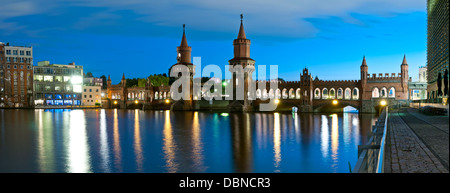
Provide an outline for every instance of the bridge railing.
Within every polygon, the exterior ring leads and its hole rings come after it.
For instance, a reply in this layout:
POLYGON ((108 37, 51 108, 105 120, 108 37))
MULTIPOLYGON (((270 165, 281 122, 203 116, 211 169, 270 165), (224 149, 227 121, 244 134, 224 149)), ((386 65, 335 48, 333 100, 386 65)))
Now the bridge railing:
POLYGON ((367 144, 358 146, 358 160, 352 172, 353 173, 384 173, 384 162, 385 154, 384 156, 385 148, 385 144, 387 128, 388 112, 388 107, 385 107, 382 112, 379 118, 375 124, 372 128, 372 131, 369 135, 369 140, 367 144))

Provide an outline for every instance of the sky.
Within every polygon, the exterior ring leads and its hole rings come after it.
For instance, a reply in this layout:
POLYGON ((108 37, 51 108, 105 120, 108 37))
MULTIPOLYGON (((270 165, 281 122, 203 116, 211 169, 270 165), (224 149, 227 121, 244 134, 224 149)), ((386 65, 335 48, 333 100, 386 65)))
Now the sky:
POLYGON ((276 0, 229 0, 225 1, 205 0, 95 0, 1 0, 0 13, 0 41, 15 46, 33 46, 34 66, 40 61, 46 60, 56 64, 67 64, 71 62, 83 66, 85 72, 92 72, 94 76, 110 75, 114 85, 119 82, 124 72, 127 78, 144 78, 152 74, 168 73, 170 66, 176 63, 176 47, 180 45, 182 34, 182 25, 186 23, 186 34, 188 43, 192 48, 192 57, 201 57, 202 67, 211 64, 221 66, 223 71, 233 55, 233 40, 237 38, 240 22, 240 14, 244 15, 244 26, 247 38, 251 40, 251 58, 256 61, 255 65, 278 65, 278 76, 289 81, 298 81, 303 68, 308 68, 312 76, 324 80, 359 80, 361 60, 366 57, 369 73, 400 73, 400 65, 405 54, 409 65, 409 76, 416 80, 418 76, 418 67, 426 65, 426 0, 276 0))

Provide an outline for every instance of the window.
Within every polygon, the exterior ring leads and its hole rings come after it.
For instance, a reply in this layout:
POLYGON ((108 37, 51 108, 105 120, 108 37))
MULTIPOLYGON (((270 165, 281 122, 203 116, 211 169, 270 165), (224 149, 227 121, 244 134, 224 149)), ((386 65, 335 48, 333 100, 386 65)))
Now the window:
POLYGON ((22 49, 20 52, 20 55, 24 55, 24 51, 22 49))
POLYGON ((341 88, 339 88, 337 92, 337 99, 342 99, 343 97, 343 89, 341 88))
POLYGON ((21 64, 22 63, 24 62, 24 58, 22 56, 20 59, 21 64))
POLYGON ((322 91, 322 99, 327 99, 328 97, 328 92, 327 88, 324 88, 322 91))
POLYGON ((372 98, 378 98, 379 96, 379 91, 377 87, 374 87, 372 91, 372 98))
POLYGON ((26 51, 26 55, 29 56, 31 56, 31 51, 26 51))
POLYGON ((321 89, 317 88, 316 89, 314 92, 314 98, 316 99, 320 99, 320 90, 321 89))
POLYGON ((354 88, 353 90, 352 99, 355 100, 359 99, 359 89, 358 88, 354 88))
POLYGON ((18 50, 13 50, 13 55, 18 55, 18 50))
POLYGON ((89 95, 89 98, 92 98, 92 95, 89 95))
POLYGON ((393 87, 392 86, 389 90, 388 97, 391 98, 395 98, 395 88, 393 87))
POLYGON ((87 89, 84 89, 84 92, 87 92, 87 89))
POLYGON ((53 82, 53 76, 44 76, 44 81, 47 82, 53 82))
POLYGON ((92 89, 89 89, 89 92, 92 92, 92 89))
POLYGON ((6 50, 6 54, 9 55, 11 55, 11 50, 6 50))
POLYGON ((381 90, 381 94, 380 92, 381 96, 382 97, 387 97, 387 92, 385 87, 384 86, 381 90))
POLYGON ((351 97, 351 92, 350 88, 346 88, 345 91, 344 95, 344 99, 349 100, 351 97))
POLYGON ((87 98, 87 95, 84 95, 84 98, 87 98))

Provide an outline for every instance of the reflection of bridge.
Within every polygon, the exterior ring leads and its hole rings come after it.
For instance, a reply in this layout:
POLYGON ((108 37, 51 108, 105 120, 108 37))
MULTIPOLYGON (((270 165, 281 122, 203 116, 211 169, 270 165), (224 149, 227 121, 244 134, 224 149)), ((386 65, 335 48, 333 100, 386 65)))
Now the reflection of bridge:
MULTIPOLYGON (((120 108, 134 106, 140 107, 145 104, 154 109, 168 109, 171 105, 183 110, 216 109, 239 110, 243 111, 252 110, 258 110, 259 103, 267 103, 267 99, 277 99, 278 103, 277 110, 288 109, 294 106, 298 107, 301 112, 326 111, 338 107, 351 106, 363 112, 376 112, 376 109, 383 100, 387 105, 394 105, 403 104, 408 102, 408 83, 410 80, 408 76, 408 66, 405 55, 400 66, 400 73, 382 74, 383 73, 369 75, 368 70, 368 66, 364 56, 360 69, 360 80, 330 80, 332 81, 320 80, 316 77, 314 80, 306 67, 300 75, 300 81, 279 81, 277 89, 270 89, 270 81, 256 81, 256 86, 255 93, 250 93, 249 89, 254 68, 255 60, 250 58, 250 40, 246 39, 242 21, 241 22, 238 38, 234 40, 234 58, 229 61, 230 66, 240 65, 245 69, 244 76, 244 100, 240 101, 235 100, 229 101, 214 101, 212 102, 201 100, 202 97, 193 97, 191 93, 190 100, 181 101, 175 101, 171 100, 172 93, 169 86, 164 86, 154 87, 149 80, 144 88, 125 88, 125 77, 123 77, 120 85, 111 85, 111 81, 108 76, 108 98, 112 101, 110 106, 120 108)), ((183 73, 189 73, 191 80, 195 72, 194 66, 191 62, 191 48, 187 43, 184 29, 181 43, 177 50, 177 64, 172 65, 171 69, 175 67, 184 66, 188 67, 189 71, 183 73)), ((232 72, 234 81, 237 72, 232 72)), ((234 82, 231 86, 236 89, 236 83, 234 82)))

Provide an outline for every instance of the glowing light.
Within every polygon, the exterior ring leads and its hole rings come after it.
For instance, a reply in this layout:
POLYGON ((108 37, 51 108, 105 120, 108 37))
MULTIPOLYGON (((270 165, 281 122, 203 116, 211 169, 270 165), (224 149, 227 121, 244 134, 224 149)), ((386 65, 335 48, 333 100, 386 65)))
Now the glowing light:
POLYGON ((332 102, 335 106, 336 104, 337 106, 338 102, 337 100, 333 100, 332 102))
POLYGON ((72 84, 81 84, 82 82, 82 77, 80 76, 72 76, 71 80, 72 84))
POLYGON ((277 98, 275 101, 275 104, 279 104, 280 102, 279 98, 278 100, 277 98))
POLYGON ((382 100, 380 103, 380 105, 385 106, 387 104, 385 100, 382 100))
POLYGON ((117 101, 114 101, 114 104, 117 104, 117 101))
POLYGON ((170 103, 170 100, 168 99, 165 100, 166 103, 170 103))
POLYGON ((220 115, 225 117, 229 116, 229 113, 221 113, 220 115))
POLYGON ((138 104, 138 100, 135 100, 135 103, 138 104))

